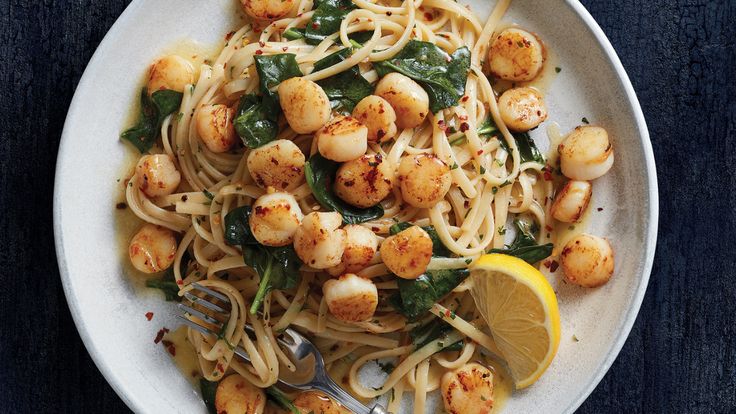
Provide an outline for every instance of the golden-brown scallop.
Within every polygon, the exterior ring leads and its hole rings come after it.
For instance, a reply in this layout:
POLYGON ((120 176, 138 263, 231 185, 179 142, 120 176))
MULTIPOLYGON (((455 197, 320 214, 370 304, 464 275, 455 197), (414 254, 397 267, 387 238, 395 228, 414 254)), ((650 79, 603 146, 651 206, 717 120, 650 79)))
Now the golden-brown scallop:
POLYGON ((417 226, 413 226, 385 239, 380 247, 381 257, 384 263, 391 272, 404 279, 415 279, 425 272, 432 256, 433 242, 429 235, 421 228, 417 226))
POLYGON ((403 199, 409 204, 415 207, 422 208, 431 208, 445 197, 450 188, 452 181, 449 167, 441 160, 436 156, 432 154, 419 154, 406 156, 402 158, 398 169, 398 177, 403 199))
POLYGON ((304 176, 305 156, 296 144, 289 140, 282 139, 273 141, 258 148, 251 150, 247 158, 247 166, 250 174, 257 185, 263 188, 272 187, 282 190, 291 190, 298 186, 302 181, 304 176))
POLYGON ((378 83, 375 90, 375 94, 388 101, 395 113, 397 126, 402 129, 407 128, 413 128, 421 124, 429 113, 429 97, 425 90, 416 82, 407 76, 395 72, 385 75, 378 83))
POLYGON ((379 154, 372 154, 362 156, 354 160, 346 162, 340 166, 337 172, 334 190, 337 196, 353 206, 364 208, 375 206, 390 194, 393 186, 395 173, 390 163, 379 154))
POLYGON ((317 391, 306 391, 301 393, 294 399, 293 403, 302 414, 307 414, 311 413, 316 414, 349 414, 350 412, 338 404, 321 392, 317 391))
POLYGON ((181 179, 181 175, 170 156, 166 154, 143 155, 136 166, 137 183, 141 191, 150 197, 155 197, 168 195, 173 193, 179 186, 181 179))
POLYGON ((176 55, 167 55, 155 61, 150 68, 147 86, 149 94, 153 93, 160 90, 171 90, 179 92, 183 92, 186 85, 193 84, 194 80, 194 67, 185 59, 176 55))
POLYGON ((294 235, 294 247, 297 254, 306 265, 316 269, 326 269, 337 265, 341 262, 344 251, 346 239, 346 231, 339 228, 342 223, 342 216, 336 212, 312 212, 305 216, 300 226, 294 235))
POLYGON ((249 223, 251 231, 256 240, 260 243, 267 246, 284 246, 291 243, 295 233, 299 227, 303 217, 300 207, 293 195, 283 192, 275 192, 265 194, 258 198, 253 205, 249 223))
POLYGON ((605 239, 587 234, 581 234, 570 240, 564 247, 560 257, 560 264, 564 272, 567 281, 580 286, 590 288, 601 286, 609 281, 614 271, 614 252, 609 242, 605 239))
POLYGON ((365 227, 358 225, 346 225, 343 229, 346 233, 346 241, 341 263, 334 267, 327 269, 328 273, 335 276, 345 273, 356 273, 368 266, 378 250, 378 239, 373 231, 365 227))
POLYGON ((232 108, 222 104, 215 104, 213 105, 206 105, 199 109, 196 119, 196 124, 197 132, 200 138, 209 150, 215 153, 222 153, 231 149, 236 142, 238 138, 233 124, 235 112, 232 108))
POLYGON ((326 158, 334 161, 341 162, 351 161, 365 154, 367 147, 367 135, 368 131, 367 127, 351 116, 337 116, 318 130, 315 136, 320 154, 326 158))
POLYGON ((441 381, 441 388, 444 405, 448 414, 489 414, 493 408, 494 400, 493 374, 489 369, 477 363, 469 363, 456 370, 445 373, 441 381))
POLYGON ((163 227, 148 223, 140 228, 130 241, 129 246, 129 255, 132 265, 139 271, 150 274, 160 272, 167 269, 173 264, 177 248, 177 242, 173 231, 163 227))
POLYGON ((257 20, 261 20, 270 21, 279 19, 287 15, 291 11, 295 4, 295 0, 239 0, 244 11, 251 17, 257 20))
POLYGON ((386 142, 393 138, 397 132, 396 122, 397 118, 394 110, 390 103, 380 96, 374 95, 369 95, 361 100, 354 108, 351 115, 367 127, 368 133, 367 137, 369 142, 380 143, 386 142))
POLYGON ((520 132, 528 131, 540 125, 548 116, 547 109, 542 94, 534 88, 527 87, 511 88, 504 92, 498 100, 498 104, 501 117, 507 127, 513 131, 520 132))
POLYGON ((612 166, 614 161, 614 153, 606 129, 595 126, 579 126, 574 130, 559 144, 558 149, 560 156, 560 164, 562 172, 565 176, 573 180, 594 180, 606 174, 612 166))
POLYGON ((221 381, 217 387, 215 397, 215 406, 217 414, 233 414, 237 413, 246 414, 263 414, 266 404, 266 399, 265 392, 261 389, 252 384, 239 374, 232 374, 221 381))
POLYGON ((560 222, 571 223, 578 222, 588 206, 592 195, 592 185, 586 181, 577 181, 571 180, 565 185, 557 195, 551 207, 551 213, 554 218, 560 222))
POLYGON ((489 66, 492 75, 498 78, 511 81, 532 81, 540 72, 544 63, 544 47, 534 34, 517 28, 509 28, 494 37, 488 52, 489 66))
POLYGON ((309 134, 319 129, 329 121, 331 113, 331 109, 329 100, 323 89, 319 85, 312 81, 299 77, 284 80, 278 87, 279 101, 289 125, 296 132, 300 134, 309 134))
POLYGON ((349 322, 359 322, 368 320, 374 315, 378 301, 377 286, 369 279, 362 278, 352 273, 347 273, 336 279, 331 279, 326 281, 323 285, 323 293, 331 314, 342 321, 349 322))

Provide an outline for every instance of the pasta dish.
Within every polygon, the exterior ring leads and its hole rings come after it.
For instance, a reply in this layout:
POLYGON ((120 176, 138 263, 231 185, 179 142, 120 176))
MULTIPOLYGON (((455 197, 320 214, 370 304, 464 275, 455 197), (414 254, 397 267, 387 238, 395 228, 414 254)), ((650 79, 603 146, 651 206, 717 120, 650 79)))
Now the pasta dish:
POLYGON ((529 133, 549 118, 543 93, 533 82, 551 69, 543 39, 531 30, 501 21, 511 0, 499 0, 485 22, 467 7, 452 0, 241 0, 246 24, 226 36, 218 55, 195 66, 188 56, 166 55, 153 62, 141 94, 138 121, 120 135, 141 153, 126 186, 126 206, 143 222, 127 245, 132 266, 149 275, 148 286, 162 288, 173 301, 190 291, 194 282, 227 296, 233 309, 218 336, 187 330, 186 343, 195 351, 206 403, 218 413, 290 410, 297 412, 344 412, 344 408, 316 393, 289 394, 268 405, 279 375, 295 367, 275 342, 280 331, 291 327, 307 335, 319 348, 335 381, 361 400, 381 399, 391 413, 429 411, 428 395, 438 389, 447 413, 486 413, 496 409, 502 376, 519 388, 533 384, 553 359, 560 339, 556 297, 538 268, 561 269, 567 282, 590 288, 605 284, 613 273, 613 250, 606 239, 584 233, 563 241, 556 228, 580 221, 588 207, 594 181, 613 165, 613 150, 605 128, 586 124, 576 127, 544 155, 529 133), (379 370, 380 383, 368 383, 361 372, 379 370), (248 351, 251 363, 233 356, 236 345, 248 351))

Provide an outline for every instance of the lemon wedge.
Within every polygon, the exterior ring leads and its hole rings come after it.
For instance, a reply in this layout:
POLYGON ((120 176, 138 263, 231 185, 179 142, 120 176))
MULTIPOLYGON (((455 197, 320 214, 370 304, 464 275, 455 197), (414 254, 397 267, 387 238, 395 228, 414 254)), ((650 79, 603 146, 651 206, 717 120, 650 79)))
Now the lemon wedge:
POLYGON ((471 292, 477 307, 487 323, 500 352, 507 363, 517 389, 525 388, 538 380, 548 367, 556 354, 560 339, 560 320, 557 299, 551 286, 542 274, 538 270, 521 259, 503 254, 489 254, 480 257, 471 268, 472 287, 471 292))

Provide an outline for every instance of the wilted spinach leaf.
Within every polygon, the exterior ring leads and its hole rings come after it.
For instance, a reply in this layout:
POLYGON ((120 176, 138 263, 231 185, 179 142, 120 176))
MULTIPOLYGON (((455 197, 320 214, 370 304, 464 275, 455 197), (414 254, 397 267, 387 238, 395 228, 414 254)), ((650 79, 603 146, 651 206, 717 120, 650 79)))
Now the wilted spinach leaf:
POLYGON ((452 326, 441 320, 439 321, 433 320, 426 324, 418 326, 412 329, 409 334, 417 350, 434 341, 441 341, 445 345, 442 350, 454 351, 458 351, 462 349, 463 345, 463 340, 452 343, 445 344, 442 340, 444 338, 453 330, 452 326))
POLYGON ((349 205, 337 196, 332 189, 332 185, 335 175, 340 164, 322 157, 318 152, 307 161, 305 168, 306 180, 315 198, 320 205, 329 211, 338 211, 342 216, 343 222, 347 224, 358 224, 382 217, 384 213, 383 207, 379 204, 369 208, 360 208, 349 205))
POLYGON ((411 40, 399 53, 392 58, 382 62, 374 62, 373 66, 381 77, 392 72, 399 72, 417 81, 425 90, 429 96, 430 102, 430 110, 435 113, 442 109, 456 105, 464 93, 467 74, 470 67, 470 52, 467 47, 458 48, 451 56, 433 43, 411 40))
POLYGON ((145 87, 141 90, 140 103, 140 113, 136 124, 122 133, 121 138, 130 142, 142 153, 150 150, 155 143, 164 119, 169 115, 179 109, 183 94, 172 90, 157 90, 150 97, 145 87))
POLYGON ((317 45, 330 35, 339 31, 342 20, 348 13, 357 7, 349 0, 314 0, 314 12, 311 19, 307 24, 304 35, 306 43, 313 45, 317 45))
POLYGON ((289 411, 294 414, 302 414, 299 410, 293 403, 281 390, 274 386, 271 386, 265 389, 265 391, 268 399, 272 401, 281 407, 289 411))
POLYGON ((145 282, 146 287, 158 289, 164 293, 166 301, 181 301, 181 298, 178 294, 179 290, 179 286, 176 282, 173 270, 171 267, 160 279, 149 279, 145 282))
POLYGON ((276 119, 281 112, 277 93, 269 90, 271 88, 290 78, 303 76, 296 61, 296 54, 285 53, 284 54, 266 55, 259 55, 255 56, 255 60, 256 70, 259 76, 259 81, 260 91, 263 96, 263 107, 266 114, 270 119, 276 119))
POLYGON ((234 123, 236 131, 246 146, 250 148, 256 148, 266 144, 274 140, 278 133, 278 122, 277 124, 278 113, 268 113, 262 102, 263 98, 252 94, 242 96, 234 123))
MULTIPOLYGON (((332 108, 343 113, 350 113, 358 102, 373 92, 373 88, 369 82, 360 74, 360 70, 356 65, 347 70, 317 82, 323 88, 331 103, 332 108)), ((328 68, 350 57, 353 52, 353 48, 344 48, 317 61, 314 66, 314 71, 317 71, 328 68)))
MULTIPOLYGON (((421 228, 426 231, 432 240, 433 244, 433 251, 432 255, 436 257, 451 257, 452 253, 442 242, 435 228, 431 225, 427 226, 421 226, 421 228)), ((404 222, 400 222, 395 224, 390 227, 390 234, 392 235, 396 234, 413 226, 413 223, 404 222)))
POLYGON ((488 253, 501 253, 517 257, 531 264, 536 263, 550 256, 553 249, 553 244, 549 243, 542 245, 538 245, 533 233, 531 224, 521 220, 515 220, 514 223, 517 228, 517 233, 514 241, 503 249, 491 249, 488 253))
POLYGON ((216 392, 219 382, 212 382, 202 378, 200 381, 200 389, 202 396, 202 398, 210 414, 216 414, 215 401, 216 392))
POLYGON ((225 218, 225 239, 228 244, 241 246, 245 264, 253 268, 260 275, 259 288, 253 300, 250 310, 252 314, 256 313, 267 293, 274 289, 279 290, 294 288, 298 283, 300 278, 299 270, 301 262, 292 246, 276 247, 265 246, 257 242, 250 230, 249 219, 251 212, 251 206, 241 206, 229 212, 225 218))
POLYGON ((468 269, 445 269, 428 271, 424 274, 413 280, 401 279, 397 280, 399 290, 398 294, 392 296, 391 301, 395 308, 411 321, 415 320, 431 309, 432 305, 437 302, 448 294, 464 280, 468 277, 469 273, 468 269))

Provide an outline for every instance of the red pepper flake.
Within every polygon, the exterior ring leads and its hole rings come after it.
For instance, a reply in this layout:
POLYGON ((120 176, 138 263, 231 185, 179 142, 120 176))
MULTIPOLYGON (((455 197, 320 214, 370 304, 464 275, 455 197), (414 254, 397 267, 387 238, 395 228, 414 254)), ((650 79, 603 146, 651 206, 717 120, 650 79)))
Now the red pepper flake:
POLYGON ((547 181, 552 181, 552 176, 551 172, 545 170, 543 174, 544 179, 547 181))
POLYGON ((484 150, 481 149, 477 151, 477 155, 479 155, 479 156, 483 154, 484 150))
POLYGON ((288 47, 286 46, 282 48, 283 51, 287 51, 288 49, 288 47))
POLYGON ((320 25, 319 23, 315 22, 313 23, 312 24, 312 28, 315 30, 319 29, 320 25))
POLYGON ((149 312, 146 313, 145 316, 146 317, 148 321, 151 321, 154 315, 154 313, 149 311, 149 312))
POLYGON ((445 312, 445 316, 448 317, 452 316, 451 315, 451 312, 448 308, 445 312))
POLYGON ((299 13, 298 12, 297 17, 302 17, 303 13, 299 13))
POLYGON ((225 371, 224 368, 221 363, 218 362, 216 366, 217 370, 221 372, 222 373, 226 372, 225 371))
POLYGON ((192 370, 191 372, 191 376, 194 378, 198 377, 199 376, 199 372, 195 370, 192 370))
POLYGON ((225 40, 228 41, 230 40, 235 33, 235 31, 232 31, 228 33, 225 36, 225 40))
POLYGON ((265 43, 262 41, 260 41, 258 42, 260 47, 265 47, 265 43))
POLYGON ((443 131, 444 131, 448 128, 447 127, 445 123, 444 120, 439 120, 437 123, 438 128, 442 130, 443 131))
POLYGON ((432 21, 434 17, 432 13, 426 12, 424 14, 424 19, 427 21, 432 21))
POLYGON ((469 124, 466 122, 462 122, 460 126, 460 131, 463 132, 467 131, 469 128, 469 124))
POLYGON ((602 209, 604 208, 600 207, 596 209, 598 210, 596 211, 600 211, 599 212, 604 210, 602 209))
POLYGON ((263 53, 263 51, 259 49, 257 50, 256 50, 255 54, 258 55, 262 55, 263 53))
POLYGON ((158 331, 158 332, 154 341, 154 343, 158 344, 163 338, 165 334, 169 332, 169 329, 165 327, 158 331))
POLYGON ((176 356, 176 347, 172 342, 167 340, 163 340, 161 343, 172 356, 176 356))
POLYGON ((551 226, 547 225, 545 225, 545 230, 549 232, 553 231, 553 228, 551 226))
POLYGON ((462 97, 461 101, 463 102, 467 102, 469 98, 470 97, 466 95, 462 97))
POLYGON ((177 285, 182 286, 184 284, 183 280, 177 280, 176 283, 177 285))
POLYGON ((552 260, 549 268, 551 272, 555 272, 558 268, 559 267, 559 263, 555 260, 552 260))
POLYGON ((387 11, 386 14, 386 16, 391 16, 392 14, 392 12, 391 11, 387 11))

